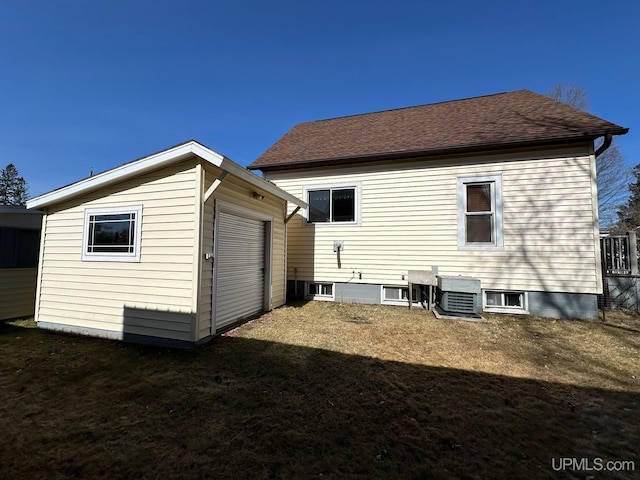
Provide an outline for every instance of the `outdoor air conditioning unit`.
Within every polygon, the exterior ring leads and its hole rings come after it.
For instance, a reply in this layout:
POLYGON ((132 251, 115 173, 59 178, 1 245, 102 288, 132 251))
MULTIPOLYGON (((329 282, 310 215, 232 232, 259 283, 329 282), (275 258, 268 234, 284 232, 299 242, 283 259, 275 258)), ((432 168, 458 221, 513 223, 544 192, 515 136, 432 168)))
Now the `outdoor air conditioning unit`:
POLYGON ((454 292, 442 292, 440 307, 446 311, 460 313, 469 313, 471 314, 476 313, 476 295, 472 293, 454 292))
POLYGON ((479 279, 467 277, 444 277, 438 276, 439 300, 439 305, 441 309, 447 312, 463 314, 476 314, 478 310, 477 306, 481 291, 481 283, 479 279))

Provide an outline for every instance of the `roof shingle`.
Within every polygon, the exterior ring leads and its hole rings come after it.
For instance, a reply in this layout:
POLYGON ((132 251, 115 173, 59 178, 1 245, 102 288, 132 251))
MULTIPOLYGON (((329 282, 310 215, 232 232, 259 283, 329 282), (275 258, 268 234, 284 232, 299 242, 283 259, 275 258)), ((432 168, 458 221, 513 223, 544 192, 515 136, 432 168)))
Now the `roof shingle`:
POLYGON ((557 144, 567 142, 589 141, 606 134, 621 135, 629 130, 592 115, 528 90, 520 90, 505 93, 311 122, 297 124, 247 168, 267 170, 282 168, 296 168, 326 164, 336 164, 379 159, 406 158, 478 150, 509 148, 520 146, 557 144))

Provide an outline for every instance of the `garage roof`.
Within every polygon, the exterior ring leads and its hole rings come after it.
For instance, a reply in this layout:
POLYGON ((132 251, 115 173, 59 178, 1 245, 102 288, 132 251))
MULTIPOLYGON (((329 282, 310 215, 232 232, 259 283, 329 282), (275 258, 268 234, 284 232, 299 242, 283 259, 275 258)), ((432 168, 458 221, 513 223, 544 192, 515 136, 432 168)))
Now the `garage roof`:
POLYGON ((43 208, 124 180, 167 166, 171 165, 195 156, 200 158, 204 161, 246 181, 255 187, 295 204, 303 208, 308 206, 305 202, 279 188, 223 156, 194 140, 186 142, 87 178, 28 200, 27 208, 43 208))

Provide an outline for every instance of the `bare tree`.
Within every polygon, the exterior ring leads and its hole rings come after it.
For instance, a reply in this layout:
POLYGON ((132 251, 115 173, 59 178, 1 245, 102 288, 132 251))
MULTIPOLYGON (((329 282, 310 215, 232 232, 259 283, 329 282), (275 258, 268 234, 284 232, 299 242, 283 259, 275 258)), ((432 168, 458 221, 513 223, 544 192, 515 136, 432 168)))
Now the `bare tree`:
POLYGON ((588 93, 584 88, 575 84, 567 84, 559 83, 552 88, 546 95, 551 98, 576 108, 587 111, 588 109, 588 93))
MULTIPOLYGON (((630 176, 630 170, 614 139, 611 145, 596 160, 599 218, 601 227, 611 228, 618 222, 618 210, 625 202, 628 197, 628 180, 630 176)), ((564 84, 560 83, 553 87, 546 95, 551 98, 582 110, 588 110, 588 93, 583 87, 573 84, 564 84)), ((602 143, 602 139, 595 144, 596 150, 602 143)))

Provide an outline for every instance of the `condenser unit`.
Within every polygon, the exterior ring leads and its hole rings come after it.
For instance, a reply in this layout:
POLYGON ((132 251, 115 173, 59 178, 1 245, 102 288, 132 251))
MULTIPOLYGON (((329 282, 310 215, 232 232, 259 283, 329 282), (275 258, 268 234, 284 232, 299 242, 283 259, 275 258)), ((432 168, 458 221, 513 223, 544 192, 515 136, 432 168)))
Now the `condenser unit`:
POLYGON ((471 314, 476 313, 476 295, 472 293, 454 292, 442 292, 440 305, 443 310, 456 313, 467 313, 471 314))
POLYGON ((479 279, 468 277, 444 277, 438 276, 439 305, 442 310, 453 313, 468 314, 475 314, 478 310, 477 306, 481 291, 481 283, 479 279))

